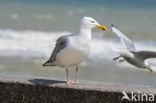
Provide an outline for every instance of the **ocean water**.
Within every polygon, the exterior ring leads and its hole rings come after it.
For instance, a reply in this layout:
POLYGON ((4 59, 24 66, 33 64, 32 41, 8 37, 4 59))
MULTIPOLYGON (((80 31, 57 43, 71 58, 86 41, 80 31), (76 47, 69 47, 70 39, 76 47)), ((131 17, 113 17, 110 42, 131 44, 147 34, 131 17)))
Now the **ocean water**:
MULTIPOLYGON (((92 36, 92 45, 91 52, 89 58, 80 65, 80 70, 79 77, 81 80, 100 81, 118 82, 132 84, 139 84, 156 86, 156 73, 151 73, 147 70, 138 69, 125 62, 123 63, 118 63, 113 61, 112 58, 119 55, 110 48, 113 47, 123 49, 124 48, 120 41, 112 31, 111 32, 110 25, 112 23, 117 25, 120 30, 126 35, 134 41, 138 50, 156 50, 156 20, 155 22, 156 14, 156 6, 155 8, 156 1, 152 0, 142 0, 140 3, 140 0, 97 0, 66 0, 62 1, 54 0, 1 0, 0 3, 0 75, 21 76, 51 77, 55 77, 63 79, 66 79, 65 69, 57 67, 42 67, 42 65, 50 56, 55 44, 55 40, 62 35, 71 33, 76 32, 79 26, 80 19, 84 16, 89 16, 94 18, 101 24, 107 26, 108 30, 104 32, 98 29, 93 29, 92 36)), ((149 59, 148 61, 151 63, 153 68, 156 68, 156 59, 149 59)), ((75 72, 74 66, 70 68, 70 74, 71 78, 74 78, 75 72)))

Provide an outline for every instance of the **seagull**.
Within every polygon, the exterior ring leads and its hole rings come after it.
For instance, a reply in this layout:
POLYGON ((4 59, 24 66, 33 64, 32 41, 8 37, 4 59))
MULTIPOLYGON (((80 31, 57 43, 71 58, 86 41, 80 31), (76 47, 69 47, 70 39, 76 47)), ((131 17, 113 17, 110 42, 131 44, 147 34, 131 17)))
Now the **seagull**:
POLYGON ((90 17, 83 17, 80 22, 80 24, 78 32, 76 33, 71 34, 62 36, 60 37, 56 40, 56 44, 54 49, 48 61, 47 61, 42 65, 45 66, 57 66, 61 67, 66 68, 67 80, 66 84, 69 85, 80 83, 78 80, 78 65, 86 59, 89 55, 91 43, 91 34, 92 28, 96 27, 101 29, 105 31, 106 29, 106 27, 102 25, 101 25, 94 19, 90 17), (69 80, 69 76, 68 71, 69 73, 68 68, 71 66, 76 66, 76 72, 75 81, 73 82, 69 80))
POLYGON ((120 56, 112 59, 117 60, 121 58, 121 57, 125 58, 118 61, 120 62, 127 61, 129 63, 139 68, 147 69, 151 72, 153 71, 150 64, 148 64, 150 63, 144 60, 151 58, 156 58, 156 51, 137 51, 133 42, 121 32, 119 30, 115 25, 111 24, 112 30, 120 39, 120 40, 124 46, 128 51, 124 51, 118 50, 115 48, 112 49, 121 55, 120 56))

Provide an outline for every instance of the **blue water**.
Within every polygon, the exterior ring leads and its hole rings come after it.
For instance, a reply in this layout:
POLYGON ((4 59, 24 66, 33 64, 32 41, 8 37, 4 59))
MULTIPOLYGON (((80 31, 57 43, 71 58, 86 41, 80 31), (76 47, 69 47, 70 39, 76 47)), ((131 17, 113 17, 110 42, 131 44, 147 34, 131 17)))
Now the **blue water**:
POLYGON ((0 27, 3 29, 10 28, 8 29, 25 30, 33 30, 54 31, 65 31, 63 30, 72 31, 76 31, 78 24, 80 20, 83 16, 89 16, 93 17, 99 21, 99 22, 108 26, 108 24, 113 23, 120 25, 121 28, 126 27, 123 29, 129 28, 127 31, 132 29, 133 31, 137 32, 136 28, 144 30, 146 32, 145 28, 148 28, 148 30, 146 31, 153 31, 155 29, 154 26, 156 23, 155 19, 156 15, 155 11, 156 9, 155 5, 156 3, 154 0, 142 0, 140 3, 140 0, 117 0, 119 1, 111 0, 64 0, 62 1, 54 0, 3 0, 1 1, 0 2, 0 12, 1 16, 0 27), (149 29, 149 25, 150 26, 150 30, 149 29))
MULTIPOLYGON (((111 23, 116 24, 118 28, 134 41, 138 50, 156 50, 156 28, 155 30, 156 24, 156 5, 155 7, 156 1, 154 0, 1 0, 0 3, 0 57, 0 75, 10 75, 14 76, 16 75, 21 76, 26 75, 31 76, 56 77, 65 78, 65 74, 64 69, 56 67, 57 68, 50 68, 45 69, 40 65, 47 60, 51 53, 55 45, 55 41, 60 35, 67 34, 72 32, 76 32, 79 25, 80 19, 84 16, 90 16, 94 18, 101 24, 107 26, 108 30, 104 32, 98 29, 93 29, 93 37, 92 50, 89 57, 86 61, 81 64, 80 79, 86 80, 101 81, 119 82, 132 84, 136 84, 151 85, 156 86, 156 81, 154 78, 156 77, 156 73, 151 73, 145 70, 139 70, 125 62, 120 64, 112 61, 112 58, 118 55, 112 51, 111 46, 124 49, 119 40, 113 33, 109 27, 111 23)), ((149 60, 152 64, 153 68, 156 68, 156 63, 154 59, 149 60)), ((72 78, 74 74, 74 68, 71 72, 72 78)))

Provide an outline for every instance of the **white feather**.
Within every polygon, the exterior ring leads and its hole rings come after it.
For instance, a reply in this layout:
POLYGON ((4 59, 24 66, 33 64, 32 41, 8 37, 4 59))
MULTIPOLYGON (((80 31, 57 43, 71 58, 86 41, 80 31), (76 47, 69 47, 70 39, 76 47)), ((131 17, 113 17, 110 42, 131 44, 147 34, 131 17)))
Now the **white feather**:
POLYGON ((122 43, 125 47, 127 49, 130 51, 136 51, 136 50, 135 46, 131 40, 122 33, 112 24, 112 29, 115 34, 119 37, 122 43))

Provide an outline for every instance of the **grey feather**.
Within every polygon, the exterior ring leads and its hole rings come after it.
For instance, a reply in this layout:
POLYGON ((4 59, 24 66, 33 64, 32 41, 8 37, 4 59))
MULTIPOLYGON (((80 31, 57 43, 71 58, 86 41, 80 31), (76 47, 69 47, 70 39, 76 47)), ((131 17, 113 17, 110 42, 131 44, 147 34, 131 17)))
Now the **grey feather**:
POLYGON ((54 66, 56 65, 51 63, 55 62, 56 58, 56 55, 63 49, 67 46, 68 42, 69 39, 68 38, 73 35, 65 35, 60 37, 56 40, 56 44, 54 49, 48 61, 43 64, 43 66, 54 66))
POLYGON ((143 60, 150 58, 156 58, 156 52, 150 51, 137 51, 132 53, 135 54, 138 56, 140 57, 138 58, 141 58, 143 60))
POLYGON ((119 37, 122 43, 125 47, 126 48, 130 51, 136 51, 135 45, 134 45, 132 41, 121 32, 119 30, 115 25, 111 24, 113 32, 119 37))
POLYGON ((62 36, 56 40, 56 44, 51 56, 49 60, 51 61, 55 61, 57 53, 59 53, 62 49, 66 47, 68 41, 68 37, 71 35, 65 35, 63 36, 62 36))

